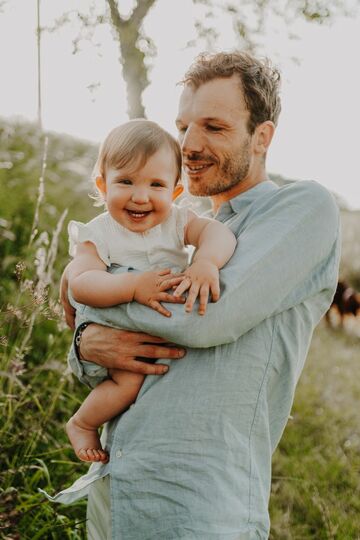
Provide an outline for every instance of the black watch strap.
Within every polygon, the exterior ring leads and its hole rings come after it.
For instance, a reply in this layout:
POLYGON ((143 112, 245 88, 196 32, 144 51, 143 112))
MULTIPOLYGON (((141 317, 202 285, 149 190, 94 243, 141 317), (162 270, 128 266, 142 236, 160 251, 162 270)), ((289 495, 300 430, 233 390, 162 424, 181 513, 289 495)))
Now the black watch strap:
POLYGON ((75 352, 78 359, 79 360, 81 360, 80 351, 80 347, 82 335, 84 331, 91 323, 90 321, 88 322, 84 322, 79 325, 75 333, 74 344, 75 352))

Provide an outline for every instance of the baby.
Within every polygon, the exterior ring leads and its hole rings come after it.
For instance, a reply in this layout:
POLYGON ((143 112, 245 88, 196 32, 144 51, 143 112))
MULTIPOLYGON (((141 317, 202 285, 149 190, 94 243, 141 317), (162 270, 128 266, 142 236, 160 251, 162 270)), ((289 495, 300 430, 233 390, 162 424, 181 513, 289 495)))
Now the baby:
MULTIPOLYGON (((219 298, 219 271, 232 256, 236 243, 235 237, 225 225, 214 220, 197 216, 193 211, 173 205, 173 199, 181 189, 178 184, 181 173, 181 152, 178 141, 154 122, 139 119, 130 121, 112 130, 101 147, 95 168, 97 189, 108 210, 86 224, 73 221, 69 223, 70 253, 74 258, 69 267, 69 286, 76 302, 96 307, 104 307, 135 301, 154 309, 163 316, 170 317, 171 313, 161 302, 184 303, 186 311, 192 311, 195 300, 199 298, 198 314, 204 315, 209 297, 216 302, 219 298), (106 271, 112 263, 138 270, 114 274, 106 271), (195 246, 196 250, 189 267, 187 245, 195 246), (182 295, 188 290, 186 300, 182 295)), ((101 446, 98 430, 101 425, 128 408, 135 401, 144 379, 143 375, 118 369, 106 369, 87 361, 82 361, 90 385, 94 387, 79 409, 67 423, 66 430, 76 454, 82 461, 108 461, 109 455, 101 446)))

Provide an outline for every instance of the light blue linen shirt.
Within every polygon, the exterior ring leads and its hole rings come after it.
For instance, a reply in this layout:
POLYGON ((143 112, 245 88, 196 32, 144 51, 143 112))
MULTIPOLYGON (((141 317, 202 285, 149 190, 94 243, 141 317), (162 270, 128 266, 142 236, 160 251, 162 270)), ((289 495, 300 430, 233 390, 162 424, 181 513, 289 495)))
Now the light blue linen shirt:
MULTIPOLYGON (((171 304, 172 317, 168 319, 148 308, 135 303, 105 309, 81 308, 80 321, 90 320, 107 325, 159 335, 188 349, 183 360, 166 361, 171 367, 166 376, 147 376, 136 402, 119 420, 113 421, 108 445, 112 451, 108 466, 93 465, 89 473, 54 500, 69 502, 85 494, 89 483, 110 472, 112 511, 112 533, 115 540, 206 540, 267 539, 269 531, 268 505, 271 481, 271 458, 286 425, 292 404, 296 385, 303 367, 314 328, 330 305, 336 287, 340 252, 339 213, 333 197, 316 182, 295 182, 280 188, 270 181, 265 181, 222 205, 216 218, 227 224, 239 239, 235 254, 221 272, 221 299, 215 304, 209 304, 206 315, 186 314, 183 306, 171 304)), ((82 368, 72 351, 71 362, 77 375, 81 378, 82 368)))

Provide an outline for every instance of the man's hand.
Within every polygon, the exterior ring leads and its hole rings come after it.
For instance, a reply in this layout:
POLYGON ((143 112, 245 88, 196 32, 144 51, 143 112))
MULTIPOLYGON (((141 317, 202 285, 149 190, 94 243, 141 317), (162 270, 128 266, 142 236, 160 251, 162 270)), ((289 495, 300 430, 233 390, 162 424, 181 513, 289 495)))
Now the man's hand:
POLYGON ((184 303, 185 299, 179 295, 175 296, 166 291, 178 285, 183 279, 183 275, 175 275, 171 273, 171 269, 167 268, 168 269, 157 270, 144 272, 138 275, 134 293, 134 301, 147 306, 167 317, 171 317, 171 312, 164 307, 160 302, 179 303, 184 303))
POLYGON ((76 311, 70 303, 68 297, 68 272, 71 261, 65 268, 61 278, 60 285, 60 300, 64 310, 65 319, 68 326, 73 330, 75 329, 75 317, 76 311))
POLYGON ((80 346, 80 355, 82 359, 90 360, 109 369, 115 368, 142 374, 147 375, 161 375, 168 371, 168 366, 161 364, 155 364, 147 363, 138 359, 139 357, 153 359, 165 358, 176 359, 182 358, 185 354, 185 349, 170 347, 168 342, 162 338, 148 335, 144 333, 133 332, 105 327, 94 323, 87 326, 82 335, 80 346))

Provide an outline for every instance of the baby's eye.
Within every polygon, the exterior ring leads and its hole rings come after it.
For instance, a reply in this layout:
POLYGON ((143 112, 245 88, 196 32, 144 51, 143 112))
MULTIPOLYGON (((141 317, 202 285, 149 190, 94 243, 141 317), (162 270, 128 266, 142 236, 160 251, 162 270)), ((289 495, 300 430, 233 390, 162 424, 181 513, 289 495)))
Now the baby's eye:
POLYGON ((118 183, 126 185, 132 185, 132 181, 129 179, 118 179, 117 182, 118 183))
POLYGON ((152 187, 164 187, 162 183, 161 182, 153 181, 151 184, 152 187))

